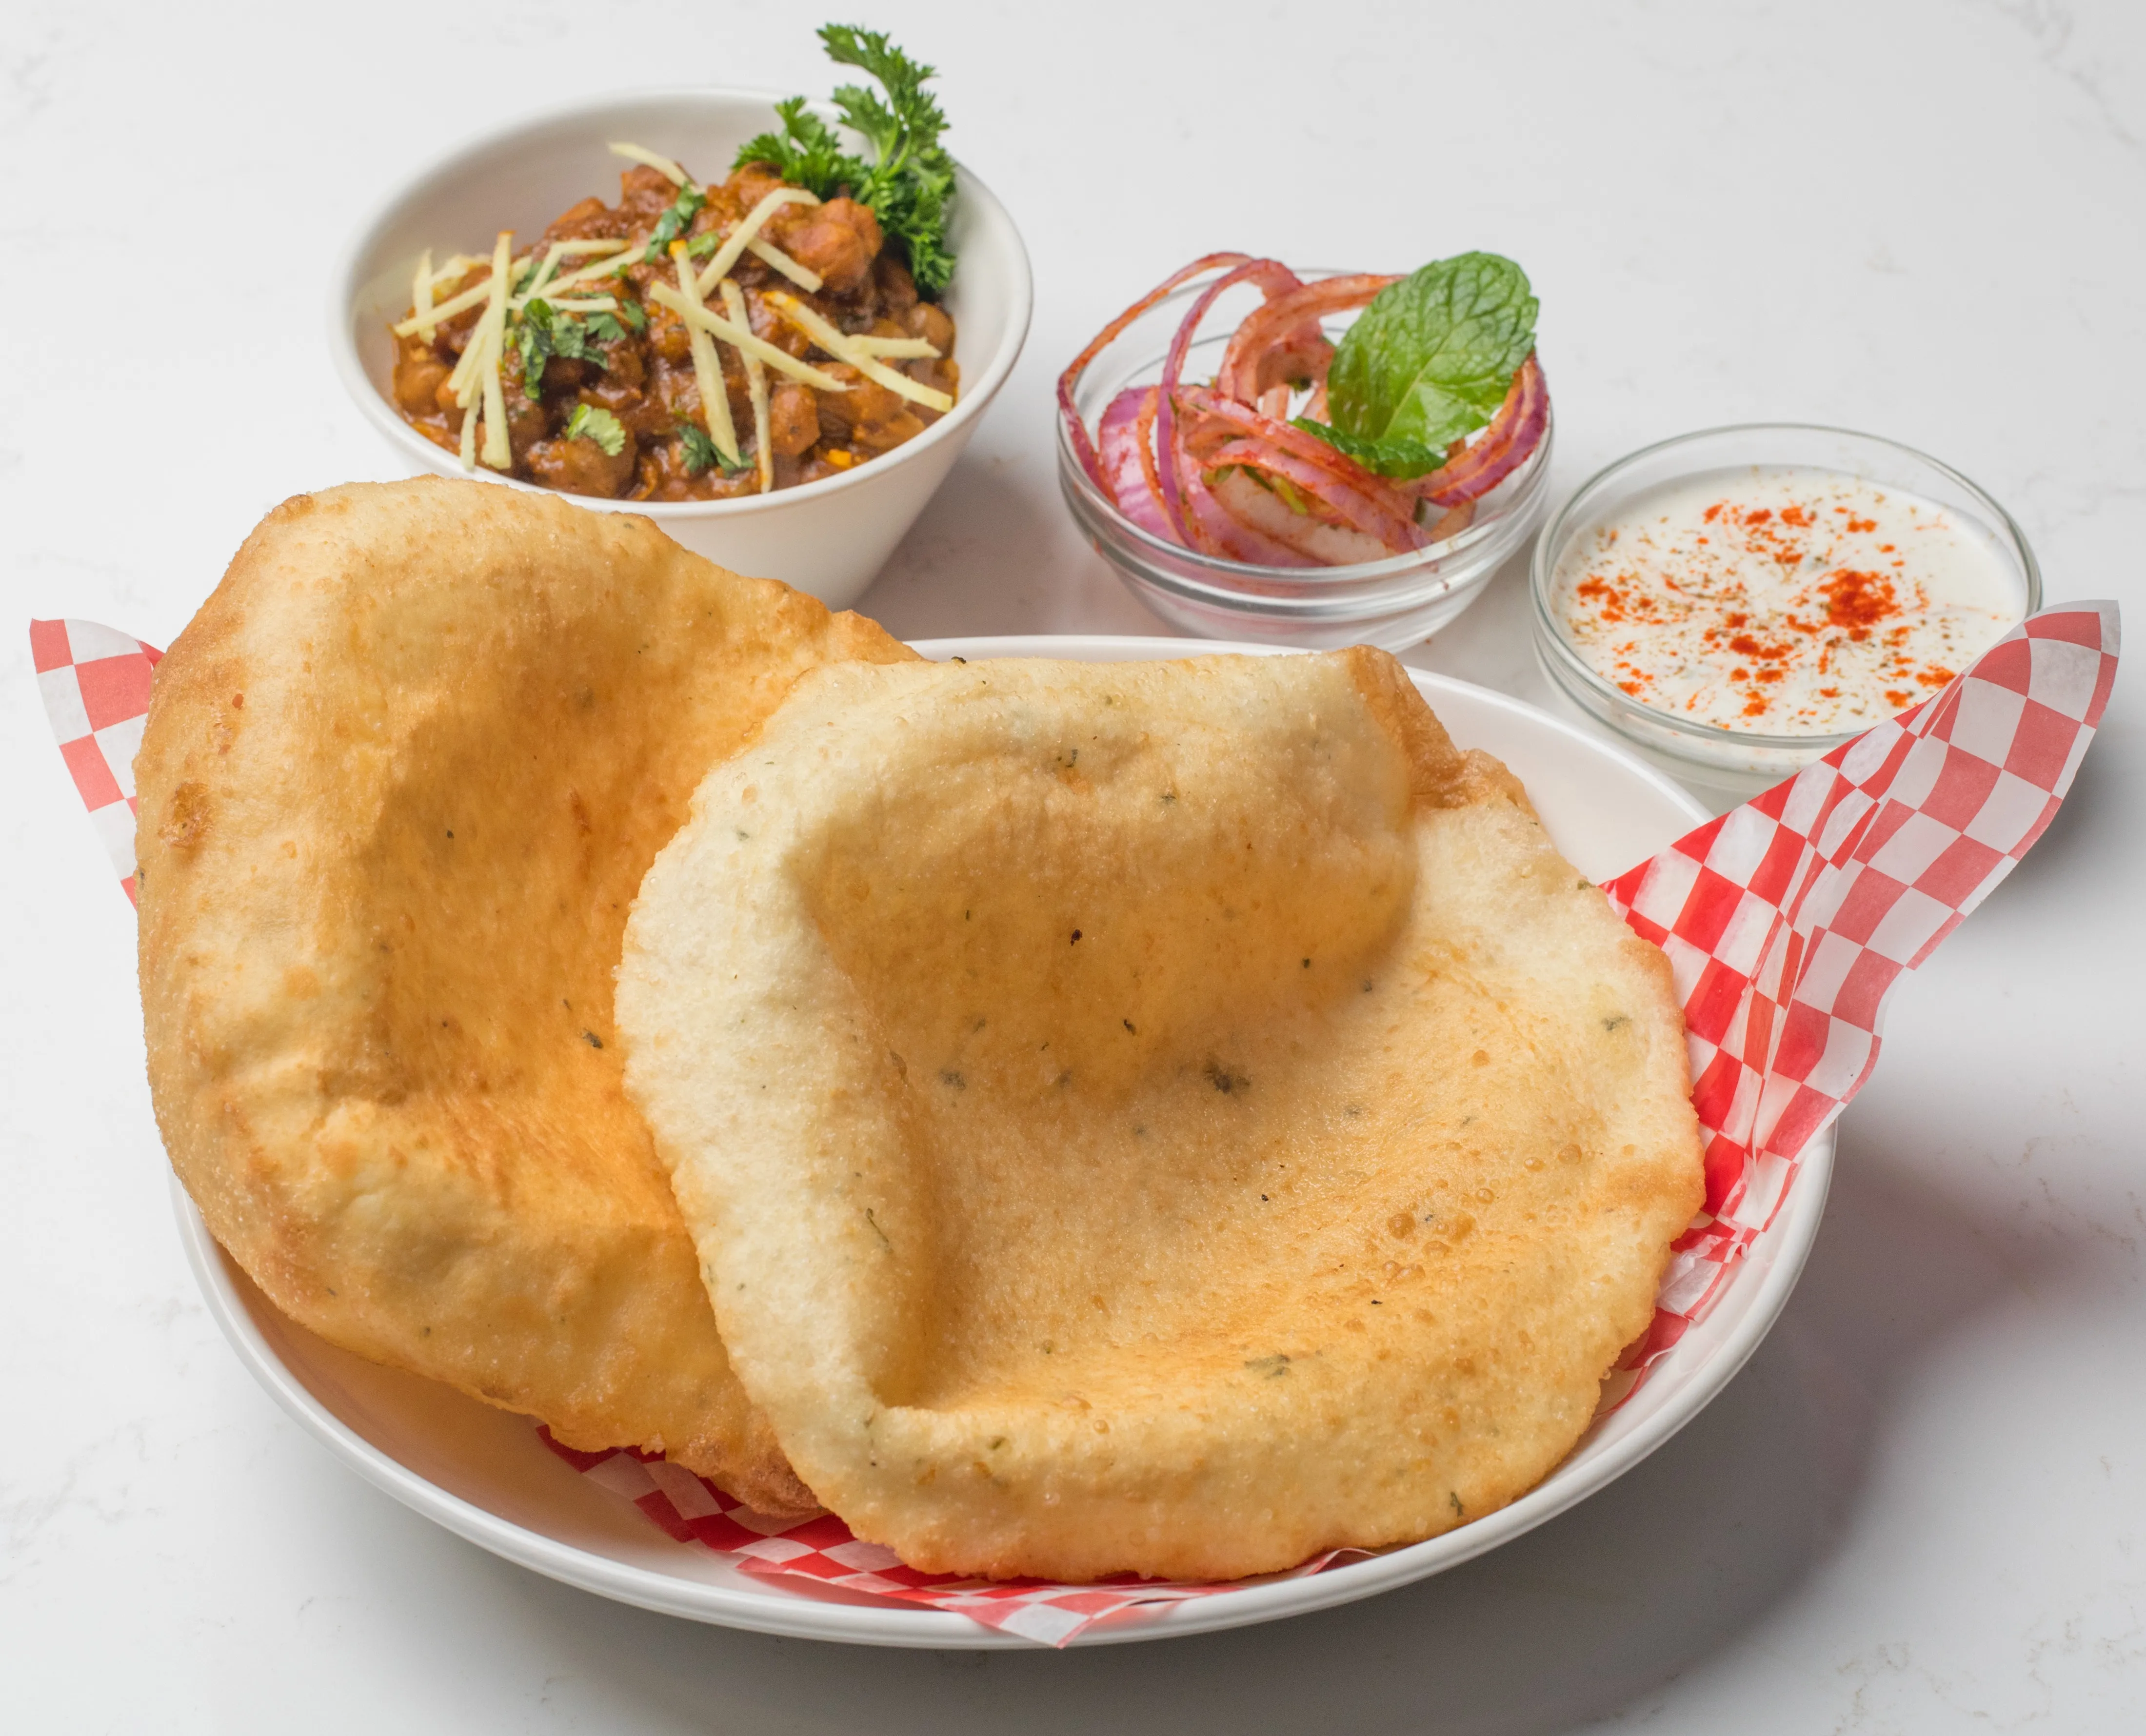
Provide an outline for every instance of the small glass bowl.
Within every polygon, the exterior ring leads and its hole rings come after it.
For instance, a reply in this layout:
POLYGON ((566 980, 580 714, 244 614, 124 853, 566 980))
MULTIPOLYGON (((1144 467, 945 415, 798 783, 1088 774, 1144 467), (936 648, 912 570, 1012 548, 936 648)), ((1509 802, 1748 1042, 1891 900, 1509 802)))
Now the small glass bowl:
MULTIPOLYGON (((1471 525, 1453 537, 1387 560, 1326 568, 1279 567, 1238 562, 1200 553, 1157 536, 1127 520, 1082 469, 1061 418, 1056 446, 1061 489, 1076 524, 1140 600, 1175 626, 1198 635, 1320 649, 1365 644, 1396 651, 1420 642, 1465 611, 1503 563, 1526 543, 1546 511, 1552 428, 1526 461, 1479 503, 1471 525)), ((1075 392, 1075 407, 1090 429, 1120 391, 1158 381, 1172 335, 1204 284, 1175 291, 1118 337, 1086 369, 1075 392)), ((1211 378, 1217 371, 1235 322, 1191 344, 1183 376, 1188 382, 1211 378)), ((1355 317, 1353 313, 1322 322, 1328 337, 1337 338, 1355 317)), ((1340 274, 1321 269, 1300 273, 1308 282, 1340 274)))
POLYGON ((1733 731, 1675 716, 1634 700, 1596 671, 1571 640, 1553 591, 1558 566, 1570 545, 1642 495, 1666 483, 1709 472, 1807 467, 1843 472, 1916 494, 1946 507, 1981 538, 2016 578, 2022 618, 2041 606, 2042 583, 2039 564, 2019 526, 1995 499, 1959 472, 1914 449, 1878 436, 1820 426, 1784 423, 1732 426, 1684 435, 1638 450, 1596 473, 1564 504, 1535 546, 1530 574, 1535 645, 1541 666, 1553 686, 1584 712, 1608 726, 1673 775, 1742 798, 1778 782, 1862 733, 1779 735, 1733 731))

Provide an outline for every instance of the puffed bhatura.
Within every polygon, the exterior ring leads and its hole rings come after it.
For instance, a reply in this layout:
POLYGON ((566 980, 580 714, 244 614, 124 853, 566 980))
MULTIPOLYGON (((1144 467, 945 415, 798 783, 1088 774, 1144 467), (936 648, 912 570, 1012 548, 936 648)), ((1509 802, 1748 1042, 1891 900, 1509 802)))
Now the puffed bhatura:
POLYGON ((137 762, 141 975, 152 1098, 173 1165, 218 1240, 282 1311, 335 1344, 541 1419, 569 1445, 658 1449, 770 1511, 812 1506, 731 1371, 666 1177, 622 1085, 611 983, 629 901, 706 771, 745 741, 806 671, 841 658, 889 661, 911 655, 875 626, 768 581, 741 578, 676 546, 648 524, 492 486, 432 479, 297 496, 264 521, 159 668, 137 762))
POLYGON ((1033 661, 830 667, 806 678, 750 750, 714 770, 646 880, 626 932, 617 997, 629 1090, 646 1113, 695 1238, 731 1359, 800 1474, 856 1531, 921 1569, 1085 1580, 1115 1573, 1220 1579, 1287 1568, 1325 1549, 1425 1539, 1510 1503, 1547 1474, 1580 1439, 1619 1350, 1647 1326, 1672 1242, 1701 1202, 1700 1150, 1667 965, 1555 851, 1514 778, 1490 758, 1459 752, 1391 657, 1359 651, 1110 666, 1033 661))

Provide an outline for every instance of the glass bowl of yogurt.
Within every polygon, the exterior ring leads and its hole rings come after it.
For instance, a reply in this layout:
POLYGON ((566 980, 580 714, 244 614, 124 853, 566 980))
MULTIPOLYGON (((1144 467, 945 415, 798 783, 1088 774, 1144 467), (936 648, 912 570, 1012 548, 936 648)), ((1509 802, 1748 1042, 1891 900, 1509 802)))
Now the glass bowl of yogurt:
POLYGON ((1546 674, 1563 695, 1684 780, 1744 796, 1792 774, 1872 726, 1922 701, 2041 603, 2040 570, 2020 529, 1993 497, 1958 471, 1915 450, 1874 436, 1808 424, 1749 424, 1689 433, 1638 451, 1599 472, 1568 499, 1535 545, 1531 571, 1535 647, 1546 674))

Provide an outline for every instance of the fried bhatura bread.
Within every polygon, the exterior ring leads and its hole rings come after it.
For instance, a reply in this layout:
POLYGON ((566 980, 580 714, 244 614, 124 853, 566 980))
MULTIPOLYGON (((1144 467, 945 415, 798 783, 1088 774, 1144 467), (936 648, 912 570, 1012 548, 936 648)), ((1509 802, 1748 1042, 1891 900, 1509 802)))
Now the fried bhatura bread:
POLYGON ((1110 666, 1029 661, 831 668, 806 679, 750 750, 712 772, 645 882, 626 932, 617 997, 629 1090, 646 1110, 696 1239, 732 1361, 801 1476, 856 1531, 924 1570, 1085 1580, 1119 1572, 1205 1579, 1284 1569, 1327 1548, 1425 1539, 1510 1503, 1557 1464, 1587 1427, 1605 1373, 1648 1323, 1672 1241, 1701 1203, 1700 1152, 1668 965, 1553 849, 1514 778, 1485 756, 1459 753, 1392 658, 1365 651, 1110 666))
POLYGON ((288 501, 264 521, 159 668, 137 765, 141 980, 153 1102, 174 1166, 217 1238, 282 1311, 335 1344, 541 1419, 570 1445, 656 1448, 772 1511, 812 1505, 731 1373, 685 1230, 642 1120, 622 1093, 611 984, 629 901, 706 771, 749 737, 804 671, 834 659, 910 656, 878 627, 769 581, 737 577, 675 546, 646 522, 482 484, 427 480, 340 488, 288 501))

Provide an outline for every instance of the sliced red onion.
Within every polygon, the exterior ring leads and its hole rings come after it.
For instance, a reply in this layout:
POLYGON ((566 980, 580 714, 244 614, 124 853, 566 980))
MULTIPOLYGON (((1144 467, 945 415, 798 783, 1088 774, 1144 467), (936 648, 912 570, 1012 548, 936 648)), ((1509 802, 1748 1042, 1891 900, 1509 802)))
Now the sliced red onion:
MULTIPOLYGON (((1364 468, 1337 448, 1287 422, 1280 422, 1204 388, 1190 387, 1179 393, 1187 417, 1206 423, 1210 428, 1254 440, 1325 472, 1340 485, 1363 498, 1370 510, 1403 526, 1413 526, 1415 504, 1407 491, 1364 468)), ((1193 450, 1210 452, 1205 461, 1210 468, 1216 461, 1211 455, 1214 436, 1194 438, 1193 450)), ((1382 531, 1378 531, 1381 541, 1391 540, 1382 531)))
POLYGON ((1273 297, 1246 317, 1230 340, 1215 385, 1218 393, 1245 403, 1253 403, 1277 383, 1297 377, 1323 381, 1333 350, 1319 329, 1323 317, 1365 305, 1396 278, 1390 275, 1356 274, 1317 282, 1273 297))
POLYGON ((1320 327, 1323 317, 1366 304, 1396 277, 1368 273, 1305 284, 1280 262, 1227 252, 1208 255, 1170 277, 1110 322, 1060 377, 1057 400, 1076 458, 1125 518, 1152 534, 1202 552, 1251 565, 1297 568, 1350 563, 1367 545, 1398 554, 1458 534, 1474 520, 1476 502, 1528 460, 1548 432, 1548 387, 1533 354, 1521 365, 1492 423, 1471 446, 1455 443, 1448 462, 1429 476, 1404 483, 1375 475, 1334 446, 1284 421, 1294 389, 1311 381, 1310 416, 1326 417, 1326 378, 1335 351, 1320 327), (1220 273, 1196 296, 1171 341, 1158 386, 1121 392, 1110 402, 1091 440, 1074 408, 1074 387, 1105 346, 1174 290, 1210 271, 1220 273), (1182 385, 1183 366, 1202 322, 1220 295, 1244 282, 1257 286, 1265 299, 1233 332, 1213 388, 1182 385), (1252 471, 1278 479, 1315 504, 1315 511, 1285 520, 1268 508, 1288 505, 1279 492, 1253 492, 1252 471), (1243 471, 1218 491, 1210 477, 1223 466, 1243 471), (1427 506, 1441 509, 1427 529, 1415 517, 1427 506))
POLYGON ((1417 546, 1417 534, 1411 519, 1395 513, 1390 506, 1336 477, 1331 471, 1263 440, 1240 438, 1226 442, 1210 456, 1205 467, 1210 471, 1234 466, 1258 470, 1284 481, 1321 506, 1339 523, 1373 540, 1394 554, 1409 551, 1417 546))
POLYGON ((1445 511, 1436 521, 1429 526, 1425 534, 1425 546, 1440 542, 1458 535, 1473 522, 1477 504, 1476 501, 1470 500, 1445 511))
POLYGON ((1235 516, 1212 492, 1195 467, 1185 472, 1185 499, 1187 511, 1202 536, 1201 546, 1206 551, 1249 565, 1300 569, 1328 564, 1272 536, 1235 516))
POLYGON ((1270 482, 1246 466, 1208 472, 1203 478, 1222 508, 1244 523, 1284 543, 1320 566, 1341 566, 1386 560, 1393 551, 1371 536, 1292 506, 1270 482))
POLYGON ((1187 450, 1185 423, 1180 418, 1167 425, 1170 446, 1161 446, 1165 427, 1161 411, 1168 399, 1158 390, 1154 435, 1159 468, 1157 494, 1162 494, 1168 480, 1175 480, 1186 528, 1178 539, 1198 551, 1248 564, 1278 566, 1300 566, 1318 563, 1229 511, 1207 484, 1201 461, 1187 450))
POLYGON ((1156 449, 1163 461, 1160 477, 1164 509, 1173 528, 1189 546, 1195 546, 1184 509, 1185 476, 1175 405, 1184 362, 1198 328, 1209 309, 1223 293, 1240 282, 1255 282, 1268 299, 1301 287, 1300 280, 1278 261, 1254 258, 1232 268, 1205 287, 1194 301, 1173 338, 1162 369, 1157 417, 1156 449))
POLYGON ((1549 402, 1546 382, 1532 352, 1515 375, 1503 404, 1482 437, 1451 462, 1410 485, 1413 491, 1438 506, 1454 507, 1484 496, 1525 462, 1540 442, 1548 427, 1549 402))
MULTIPOLYGON (((1118 508, 1131 521, 1160 537, 1177 541, 1162 508, 1159 466, 1153 446, 1160 390, 1150 387, 1130 388, 1111 400, 1098 425, 1099 459, 1105 489, 1118 508)), ((1250 564, 1292 566, 1313 564, 1293 548, 1238 521, 1216 501, 1194 466, 1186 496, 1187 514, 1205 551, 1250 564)))
POLYGON ((1096 451, 1075 408, 1072 393, 1079 378, 1095 357, 1134 322, 1180 285, 1209 270, 1243 264, 1250 257, 1238 252, 1208 254, 1172 275, 1110 321, 1061 375, 1057 387, 1057 402, 1075 455, 1090 479, 1106 491, 1096 451))
POLYGON ((1101 486, 1125 516, 1145 530, 1165 539, 1171 535, 1169 521, 1162 508, 1159 481, 1153 479, 1154 460, 1146 443, 1152 435, 1157 391, 1152 387, 1122 391, 1108 406, 1097 427, 1101 486))
POLYGON ((1161 499, 1160 467, 1155 445, 1155 429, 1160 396, 1159 391, 1150 389, 1143 397, 1135 432, 1137 451, 1145 483, 1160 513, 1161 499))

